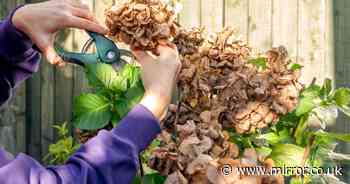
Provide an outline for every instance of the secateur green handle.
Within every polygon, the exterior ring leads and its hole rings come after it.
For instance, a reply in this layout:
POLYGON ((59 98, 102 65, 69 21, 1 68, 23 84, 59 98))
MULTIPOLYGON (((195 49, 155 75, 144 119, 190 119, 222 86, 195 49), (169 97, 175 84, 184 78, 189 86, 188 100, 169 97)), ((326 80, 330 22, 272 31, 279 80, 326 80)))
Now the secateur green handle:
POLYGON ((108 64, 114 64, 120 62, 121 58, 120 53, 121 50, 117 47, 113 41, 100 34, 93 32, 87 31, 87 32, 92 39, 95 44, 97 52, 98 53, 77 53, 66 51, 61 47, 57 45, 55 47, 56 51, 58 54, 64 61, 80 65, 91 64, 95 63, 100 62, 108 64))

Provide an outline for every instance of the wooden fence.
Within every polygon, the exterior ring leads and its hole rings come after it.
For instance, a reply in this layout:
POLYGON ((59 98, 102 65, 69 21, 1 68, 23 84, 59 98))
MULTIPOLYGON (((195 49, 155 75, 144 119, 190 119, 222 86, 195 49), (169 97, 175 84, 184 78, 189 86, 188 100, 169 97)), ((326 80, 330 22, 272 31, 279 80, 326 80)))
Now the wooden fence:
MULTIPOLYGON (((296 61, 304 65, 303 81, 308 82, 314 77, 318 77, 320 83, 326 77, 336 79, 337 86, 349 86, 350 72, 350 52, 346 52, 346 48, 350 48, 350 31, 346 31, 350 25, 350 9, 350 1, 346 0, 222 0, 182 0, 183 9, 179 17, 180 23, 185 26, 206 26, 208 31, 217 31, 226 26, 232 26, 238 29, 243 39, 248 41, 250 45, 263 51, 275 46, 284 45, 288 48, 291 57, 296 61)), ((82 69, 71 65, 63 68, 55 68, 43 61, 39 72, 18 89, 15 96, 6 108, 1 110, 0 117, 0 143, 13 153, 25 152, 40 160, 47 152, 49 144, 57 138, 52 128, 53 124, 71 120, 73 97, 87 89, 82 69)), ((78 30, 72 30, 65 34, 65 47, 72 50, 79 51, 87 36, 78 30)), ((113 0, 89 0, 90 5, 98 18, 102 23, 104 18, 104 9, 110 5, 113 0)), ((4 16, 17 4, 24 2, 26 0, 0 0, 0 15, 4 16)), ((344 119, 340 116, 336 130, 349 132, 349 128, 344 119)))

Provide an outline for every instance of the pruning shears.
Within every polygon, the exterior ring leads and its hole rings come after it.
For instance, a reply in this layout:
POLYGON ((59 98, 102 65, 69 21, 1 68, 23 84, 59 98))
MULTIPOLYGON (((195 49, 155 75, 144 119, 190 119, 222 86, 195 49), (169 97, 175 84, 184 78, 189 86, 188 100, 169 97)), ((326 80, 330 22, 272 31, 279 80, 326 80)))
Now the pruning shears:
POLYGON ((88 40, 83 48, 81 53, 77 53, 71 52, 65 50, 61 47, 55 44, 55 49, 58 55, 65 61, 69 63, 76 64, 81 66, 85 66, 86 64, 90 64, 103 63, 112 65, 114 69, 118 71, 127 63, 121 56, 133 57, 132 53, 128 50, 120 49, 117 46, 114 42, 103 35, 93 32, 87 31, 88 35, 90 36, 90 40, 88 40), (95 43, 96 53, 86 53, 87 49, 93 44, 91 43, 95 43))

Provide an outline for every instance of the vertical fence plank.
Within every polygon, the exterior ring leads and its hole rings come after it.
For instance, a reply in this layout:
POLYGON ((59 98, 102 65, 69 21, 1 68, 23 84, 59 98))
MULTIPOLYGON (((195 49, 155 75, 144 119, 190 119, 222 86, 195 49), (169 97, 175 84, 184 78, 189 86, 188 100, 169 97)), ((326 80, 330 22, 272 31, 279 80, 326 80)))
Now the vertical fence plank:
POLYGON ((262 51, 264 52, 272 46, 272 0, 249 0, 249 35, 248 40, 250 45, 254 48, 260 52, 262 51))
POLYGON ((224 2, 223 0, 202 0, 201 5, 201 25, 206 27, 208 32, 210 33, 215 32, 217 32, 221 30, 223 26, 224 2))
MULTIPOLYGON (((58 123, 60 124, 66 121, 70 121, 72 116, 72 108, 73 86, 73 66, 71 65, 67 65, 64 67, 60 67, 62 68, 56 67, 55 70, 55 85, 54 108, 54 123, 58 123)), ((60 36, 62 36, 60 41, 65 49, 68 50, 73 50, 73 31, 74 30, 70 29, 69 30, 65 30, 60 36)), ((55 133, 55 137, 57 137, 57 133, 55 133)))
POLYGON ((225 6, 224 25, 226 26, 230 26, 236 29, 237 29, 239 35, 243 35, 242 36, 243 41, 248 39, 248 0, 225 0, 225 6))
MULTIPOLYGON (((348 21, 350 17, 350 11, 349 13, 350 8, 347 8, 347 6, 350 7, 350 2, 346 0, 340 0, 335 3, 335 29, 337 30, 335 36, 335 52, 336 66, 335 70, 336 76, 336 87, 350 87, 349 78, 350 80, 350 58, 347 53, 350 48, 350 33, 349 31, 350 25, 348 21)), ((335 127, 336 131, 341 132, 350 132, 349 118, 348 118, 341 114, 337 121, 337 126, 335 127)), ((346 152, 350 152, 350 145, 342 144, 341 149, 346 152)))
POLYGON ((297 52, 298 30, 298 0, 287 0, 283 1, 277 0, 273 0, 273 9, 272 36, 273 46, 278 46, 282 45, 286 47, 288 51, 290 57, 295 61, 297 60, 297 52))
POLYGON ((30 155, 36 159, 39 160, 41 159, 41 102, 40 104, 41 96, 40 84, 41 86, 40 70, 38 73, 34 74, 32 78, 27 81, 27 105, 26 103, 27 109, 27 124, 29 127, 27 130, 27 140, 29 143, 27 148, 30 155))
POLYGON ((324 78, 330 78, 334 80, 335 78, 335 57, 334 52, 335 47, 334 32, 335 34, 334 25, 334 3, 336 3, 332 0, 325 0, 325 15, 324 19, 325 23, 324 27, 325 27, 323 34, 324 34, 325 44, 325 51, 324 66, 323 66, 325 75, 324 78))
MULTIPOLYGON (((347 22, 350 18, 350 2, 347 0, 335 0, 334 3, 334 28, 335 58, 335 69, 336 87, 350 87, 349 78, 350 80, 350 58, 346 56, 349 49, 350 51, 350 31, 349 33, 350 24, 347 22)), ((350 132, 349 118, 344 115, 345 114, 340 114, 336 122, 336 126, 332 128, 337 132, 346 133, 350 132)), ((338 151, 345 153, 350 153, 350 144, 342 143, 338 147, 338 151)), ((350 171, 349 166, 344 166, 343 171, 344 169, 343 175, 344 174, 343 178, 345 179, 346 183, 350 183, 350 171)))
POLYGON ((27 140, 26 135, 26 126, 27 128, 26 121, 26 86, 24 82, 18 89, 15 95, 16 95, 15 99, 15 103, 17 107, 16 118, 16 125, 15 129, 16 135, 15 133, 16 139, 16 148, 15 153, 24 153, 27 151, 26 144, 27 140))
POLYGON ((183 8, 179 16, 179 21, 181 25, 182 26, 186 28, 197 27, 199 27, 201 24, 201 14, 200 16, 201 9, 200 11, 201 5, 201 0, 186 0, 182 2, 183 8))
POLYGON ((43 95, 41 95, 41 102, 40 100, 41 106, 41 142, 42 156, 45 156, 48 152, 49 145, 54 141, 54 132, 53 128, 54 122, 54 103, 55 99, 54 92, 55 87, 54 72, 54 66, 53 66, 46 61, 44 59, 41 65, 41 91, 43 95))
MULTIPOLYGON (((324 61, 325 51, 324 47, 325 41, 323 33, 324 26, 324 0, 300 0, 299 3, 299 40, 298 50, 299 58, 304 65, 302 78, 301 81, 307 84, 315 77, 319 79, 323 78, 323 70, 322 72, 324 61)), ((316 82, 322 82, 321 80, 316 82)))

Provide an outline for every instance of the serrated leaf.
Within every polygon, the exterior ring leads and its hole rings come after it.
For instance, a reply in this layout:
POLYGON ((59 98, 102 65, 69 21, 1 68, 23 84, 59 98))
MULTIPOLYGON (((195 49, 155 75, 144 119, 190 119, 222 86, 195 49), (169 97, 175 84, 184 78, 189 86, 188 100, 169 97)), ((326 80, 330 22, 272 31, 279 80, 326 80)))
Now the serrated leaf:
POLYGON ((97 63, 99 64, 90 64, 86 65, 86 74, 89 81, 89 84, 93 87, 98 90, 102 90, 107 89, 115 91, 115 92, 124 91, 127 89, 127 80, 126 78, 121 76, 117 71, 115 71, 111 65, 102 63, 97 63))
POLYGON ((304 148, 298 146, 293 144, 279 144, 272 147, 272 151, 270 155, 270 158, 274 160, 276 168, 277 167, 296 167, 301 166, 303 160, 304 152, 304 148))
POLYGON ((262 57, 251 59, 247 62, 254 65, 258 68, 263 70, 267 69, 267 58, 262 57))
POLYGON ((292 138, 291 138, 287 129, 285 129, 277 133, 276 132, 272 132, 264 134, 262 134, 256 137, 258 139, 263 139, 267 141, 270 145, 274 145, 280 143, 285 143, 290 142, 292 138))
POLYGON ((299 70, 302 68, 303 68, 303 66, 297 63, 294 63, 290 65, 290 69, 294 71, 299 70))
POLYGON ((128 87, 132 87, 137 84, 136 83, 140 81, 140 68, 136 66, 132 65, 125 65, 125 66, 122 71, 121 74, 124 78, 127 78, 129 82, 128 83, 128 87))
POLYGON ((341 107, 348 106, 350 102, 350 89, 346 88, 340 88, 336 90, 334 94, 334 99, 336 103, 337 106, 341 107))
POLYGON ((317 105, 314 101, 315 99, 311 97, 304 97, 300 98, 300 99, 295 111, 297 116, 301 116, 308 113, 314 109, 317 105))
POLYGON ((263 139, 267 141, 268 143, 272 145, 278 143, 280 139, 279 140, 279 136, 276 133, 272 132, 266 134, 262 134, 256 137, 258 139, 263 139))
POLYGON ((122 80, 118 78, 118 74, 113 68, 111 65, 102 63, 97 63, 99 64, 87 64, 86 67, 86 74, 90 85, 96 89, 113 89, 117 80, 122 80))
POLYGON ((111 106, 111 102, 105 97, 100 95, 94 94, 83 94, 76 98, 74 106, 74 124, 77 128, 85 130, 94 130, 102 128, 106 126, 110 121, 112 117, 111 106))
POLYGON ((63 137, 67 136, 69 131, 68 130, 67 126, 67 122, 64 122, 64 123, 60 125, 55 125, 51 127, 55 128, 58 132, 59 137, 63 137))
POLYGON ((317 85, 313 84, 311 84, 311 85, 302 91, 301 94, 302 97, 319 97, 320 95, 321 87, 317 85))

